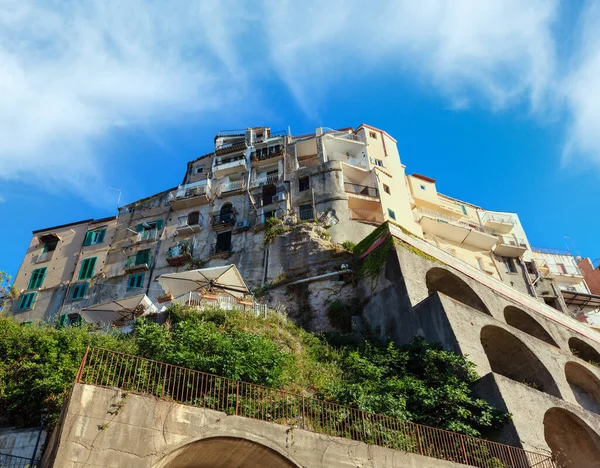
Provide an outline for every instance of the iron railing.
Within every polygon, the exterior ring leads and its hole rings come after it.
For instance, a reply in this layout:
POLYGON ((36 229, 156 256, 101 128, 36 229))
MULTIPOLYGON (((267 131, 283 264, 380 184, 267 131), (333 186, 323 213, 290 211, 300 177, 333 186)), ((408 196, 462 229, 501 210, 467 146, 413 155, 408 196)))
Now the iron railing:
POLYGON ((224 193, 242 190, 245 190, 245 180, 241 178, 241 180, 225 182, 220 185, 218 191, 218 196, 220 196, 224 193))
POLYGON ((157 240, 159 236, 159 231, 156 229, 147 229, 142 231, 137 234, 137 242, 140 242, 157 240))
POLYGON ((512 236, 508 235, 497 235, 500 244, 515 246, 520 247, 527 248, 527 244, 525 240, 525 239, 512 236))
POLYGON ((266 185, 275 184, 278 182, 280 177, 279 174, 269 174, 271 175, 260 176, 262 177, 257 177, 251 180, 250 187, 255 188, 253 187, 258 187, 266 185))
POLYGON ((374 187, 367 186, 361 185, 345 182, 344 185, 345 192, 349 193, 378 198, 378 189, 374 187))
POLYGON ((39 466, 39 461, 33 461, 29 458, 11 455, 5 454, 0 453, 0 468, 35 468, 39 466))
POLYGON ((193 255, 193 245, 190 243, 184 243, 175 246, 168 249, 167 258, 172 258, 181 256, 186 255, 193 255))
POLYGON ((48 251, 40 254, 34 257, 34 263, 41 263, 49 261, 53 258, 54 251, 48 251))
POLYGON ((532 247, 532 250, 538 252, 556 255, 559 255, 572 256, 570 250, 566 249, 545 248, 543 247, 532 247))
POLYGON ((238 301, 233 297, 220 294, 210 295, 192 291, 172 299, 171 303, 180 305, 193 307, 200 310, 207 308, 217 307, 223 310, 241 309, 247 312, 251 312, 258 317, 266 317, 270 313, 277 313, 267 308, 267 304, 262 304, 251 301, 238 301))
POLYGON ((300 220, 304 221, 308 221, 316 219, 315 218, 314 208, 311 206, 307 208, 300 208, 298 212, 298 216, 300 220))
POLYGON ((211 179, 205 179, 189 184, 179 186, 177 190, 172 191, 169 196, 170 201, 181 199, 191 198, 204 195, 204 196, 209 197, 211 189, 211 179))
POLYGON ((225 168, 222 166, 231 165, 226 167, 234 167, 232 166, 243 164, 245 168, 245 164, 246 162, 245 159, 245 155, 240 155, 238 156, 217 158, 215 161, 215 165, 216 167, 221 166, 221 168, 225 168), (242 162, 239 161, 244 161, 242 162))
POLYGON ((494 214, 487 212, 481 217, 481 222, 485 224, 485 223, 490 222, 495 222, 514 225, 516 224, 516 221, 512 215, 508 214, 494 214))
POLYGON ((251 159, 254 163, 254 161, 261 161, 269 159, 283 155, 283 145, 279 144, 277 145, 269 146, 264 148, 258 149, 252 153, 251 159))
POLYGON ((203 220, 203 215, 199 214, 197 218, 191 218, 188 216, 184 216, 178 217, 177 221, 177 225, 176 228, 179 229, 183 228, 188 227, 200 228, 203 220))
POLYGON ((556 468, 550 456, 528 451, 518 448, 418 424, 276 389, 226 378, 174 365, 98 348, 87 348, 75 380, 79 383, 111 388, 119 388, 125 391, 149 395, 186 405, 207 408, 225 413, 299 428, 336 437, 342 437, 374 445, 483 468, 509 467, 514 468, 556 468))
POLYGON ((212 226, 222 226, 231 225, 235 224, 236 221, 236 217, 235 213, 225 213, 221 214, 216 214, 212 216, 212 226))

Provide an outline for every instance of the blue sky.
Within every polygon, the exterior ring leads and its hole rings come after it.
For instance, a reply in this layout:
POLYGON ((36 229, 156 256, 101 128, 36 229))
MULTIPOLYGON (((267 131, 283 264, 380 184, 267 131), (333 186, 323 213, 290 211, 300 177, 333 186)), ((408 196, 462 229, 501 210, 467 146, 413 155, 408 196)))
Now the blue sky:
POLYGON ((418 2, 393 0, 372 4, 356 1, 202 1, 145 2, 138 0, 64 2, 1 0, 0 19, 0 212, 5 223, 1 232, 0 268, 15 275, 34 229, 115 214, 117 193, 107 187, 121 188, 123 204, 180 184, 187 161, 211 150, 214 133, 220 130, 266 125, 275 130, 290 128, 294 134, 312 132, 316 126, 339 127, 356 126, 364 122, 386 130, 397 139, 401 157, 409 173, 416 172, 436 178, 440 192, 492 209, 518 212, 533 246, 577 249, 583 256, 600 257, 597 243, 600 165, 600 6, 592 2, 503 0, 485 2, 464 0, 418 2))

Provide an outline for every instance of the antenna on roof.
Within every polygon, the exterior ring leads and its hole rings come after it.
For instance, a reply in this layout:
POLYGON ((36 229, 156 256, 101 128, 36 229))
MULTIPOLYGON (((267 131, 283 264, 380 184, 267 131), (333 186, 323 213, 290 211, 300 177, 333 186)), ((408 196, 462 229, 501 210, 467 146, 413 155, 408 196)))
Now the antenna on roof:
POLYGON ((118 192, 117 207, 117 212, 118 214, 118 209, 120 204, 121 194, 122 196, 122 191, 121 189, 111 188, 113 187, 108 187, 109 190, 117 191, 118 192))

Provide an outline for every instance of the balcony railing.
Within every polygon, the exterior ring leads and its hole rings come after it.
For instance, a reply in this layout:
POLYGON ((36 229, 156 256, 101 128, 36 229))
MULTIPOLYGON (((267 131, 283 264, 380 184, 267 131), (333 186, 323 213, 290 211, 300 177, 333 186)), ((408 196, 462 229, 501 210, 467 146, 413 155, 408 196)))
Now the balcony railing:
POLYGON ((217 193, 220 197, 223 193, 245 190, 246 185, 245 184, 245 180, 241 178, 241 180, 225 182, 220 185, 217 193))
POLYGON ((41 263, 49 261, 53 258, 54 251, 48 251, 35 256, 34 255, 33 262, 36 263, 41 263))
POLYGON ((377 198, 379 196, 377 188, 368 186, 361 185, 345 182, 344 187, 346 193, 349 193, 377 198))
POLYGON ((278 182, 280 177, 279 174, 270 174, 272 175, 268 175, 259 177, 252 179, 250 186, 253 188, 253 187, 257 187, 266 185, 275 184, 278 182))
POLYGON ((191 220, 189 216, 184 216, 178 217, 177 222, 177 228, 192 227, 200 227, 203 220, 203 218, 201 214, 200 213, 197 219, 192 219, 191 220))
POLYGON ((580 269, 573 265, 564 265, 560 266, 555 264, 547 264, 546 266, 551 274, 557 276, 583 276, 580 269))
POLYGON ((137 234, 137 242, 153 241, 158 239, 159 235, 159 231, 156 229, 150 229, 142 231, 141 232, 137 234))
POLYGON ((232 379, 122 353, 96 348, 87 348, 75 380, 76 383, 91 385, 161 398, 177 404, 206 408, 227 414, 270 422, 335 437, 340 437, 368 444, 482 468, 500 467, 525 468, 556 468, 549 455, 530 452, 519 448, 415 423, 380 414, 373 413, 277 389, 232 379))
POLYGON ((258 149, 252 153, 251 160, 252 162, 261 161, 269 159, 283 155, 283 145, 274 145, 266 148, 258 149))
POLYGON ((167 258, 171 258, 178 257, 186 255, 192 255, 193 251, 193 245, 189 243, 184 243, 173 247, 169 248, 167 255, 167 258))
POLYGON ((147 269, 152 266, 152 260, 153 260, 151 255, 147 255, 146 257, 136 255, 132 255, 127 258, 125 264, 125 270, 147 269))
POLYGON ((222 214, 214 214, 212 217, 212 227, 220 226, 224 226, 231 225, 235 224, 236 220, 236 215, 233 213, 226 213, 222 214))
POLYGON ((206 179, 190 184, 180 186, 176 191, 170 193, 170 200, 177 199, 182 199, 194 197, 198 196, 203 195, 209 196, 211 188, 211 179, 206 179))
POLYGON ((532 250, 543 253, 551 254, 554 255, 558 255, 571 256, 571 252, 567 249, 544 248, 542 248, 544 247, 533 247, 532 250))
POLYGON ((299 209, 298 216, 299 219, 303 221, 307 221, 314 220, 315 218, 314 210, 312 206, 309 208, 305 208, 299 209))
POLYGON ((459 218, 453 217, 438 211, 424 208, 419 208, 415 210, 420 216, 426 216, 440 220, 449 223, 469 229, 476 230, 481 232, 485 232, 481 226, 463 221, 459 218))
POLYGON ((527 244, 525 240, 525 239, 512 236, 502 235, 498 235, 500 245, 501 244, 502 244, 520 247, 527 248, 527 244))
POLYGON ((381 213, 369 210, 357 209, 350 209, 351 220, 353 220, 375 224, 379 225, 384 222, 384 215, 381 213))
POLYGON ((508 224, 515 225, 516 221, 513 216, 506 214, 499 214, 485 213, 481 219, 482 223, 493 222, 508 224))
POLYGON ((218 168, 222 169, 230 166, 227 165, 231 165, 231 167, 236 164, 233 163, 241 164, 239 162, 243 160, 245 164, 245 155, 241 155, 237 156, 224 158, 217 158, 215 161, 215 166, 220 167, 218 168))

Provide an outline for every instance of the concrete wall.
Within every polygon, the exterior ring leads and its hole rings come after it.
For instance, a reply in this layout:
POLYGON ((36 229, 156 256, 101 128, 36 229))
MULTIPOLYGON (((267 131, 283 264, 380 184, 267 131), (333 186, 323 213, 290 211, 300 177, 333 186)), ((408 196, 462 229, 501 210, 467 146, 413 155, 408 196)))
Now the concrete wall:
POLYGON ((427 468, 458 467, 462 465, 364 444, 355 441, 318 434, 291 427, 234 416, 211 410, 180 405, 157 399, 130 394, 125 398, 119 390, 76 384, 54 443, 46 452, 43 467, 71 468, 78 467, 126 467, 136 468, 209 467, 216 468, 234 466, 248 468, 257 466, 274 467, 380 467, 427 468), (119 402, 125 403, 117 414, 109 414, 119 402))

